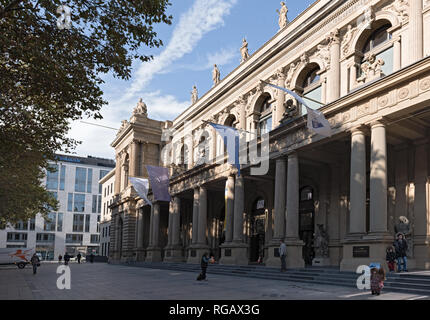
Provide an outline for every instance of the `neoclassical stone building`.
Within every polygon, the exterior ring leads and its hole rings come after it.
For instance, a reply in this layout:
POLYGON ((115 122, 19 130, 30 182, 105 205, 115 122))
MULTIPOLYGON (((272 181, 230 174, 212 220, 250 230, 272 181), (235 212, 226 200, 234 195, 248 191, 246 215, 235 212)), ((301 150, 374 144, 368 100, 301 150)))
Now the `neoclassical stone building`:
POLYGON ((211 251, 222 264, 248 264, 261 260, 267 265, 280 265, 277 249, 282 238, 287 244, 287 267, 303 267, 308 264, 338 266, 343 270, 355 270, 358 265, 385 261, 385 249, 393 243, 396 230, 406 230, 409 245, 409 268, 430 268, 430 57, 430 0, 349 0, 339 1, 319 0, 280 30, 270 40, 171 122, 159 122, 148 119, 139 105, 130 121, 125 123, 112 145, 117 153, 115 191, 118 195, 112 207, 111 260, 168 261, 199 262, 203 251, 211 251), (232 126, 248 132, 269 133, 269 165, 266 175, 252 175, 251 169, 262 164, 243 164, 240 177, 235 168, 229 164, 222 140, 213 128, 204 121, 232 126), (136 195, 126 180, 128 175, 145 177, 144 163, 171 167, 170 187, 171 203, 156 202, 152 208, 136 195), (262 80, 287 88, 321 103, 309 102, 310 107, 321 110, 330 123, 333 135, 329 138, 317 135, 307 129, 305 109, 290 96, 259 81, 262 80), (174 134, 162 139, 162 128, 170 128, 174 134), (410 225, 399 224, 399 217, 406 217, 410 225))

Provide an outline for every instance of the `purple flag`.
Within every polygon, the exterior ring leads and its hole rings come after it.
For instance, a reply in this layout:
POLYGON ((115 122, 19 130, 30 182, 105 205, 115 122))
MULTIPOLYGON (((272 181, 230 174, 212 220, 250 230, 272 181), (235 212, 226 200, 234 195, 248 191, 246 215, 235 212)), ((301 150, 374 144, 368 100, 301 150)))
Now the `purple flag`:
POLYGON ((170 202, 171 198, 169 192, 169 177, 168 168, 162 167, 152 166, 146 165, 146 169, 147 169, 152 190, 154 196, 154 200, 159 201, 165 201, 170 202))

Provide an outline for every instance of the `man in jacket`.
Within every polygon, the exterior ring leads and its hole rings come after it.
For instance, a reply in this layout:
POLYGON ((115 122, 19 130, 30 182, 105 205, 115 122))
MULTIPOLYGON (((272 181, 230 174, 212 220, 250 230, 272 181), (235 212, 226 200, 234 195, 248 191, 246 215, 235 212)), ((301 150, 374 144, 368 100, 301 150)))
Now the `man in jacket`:
POLYGON ((31 259, 31 263, 33 268, 33 274, 35 275, 37 272, 37 267, 39 266, 40 262, 40 260, 36 253, 34 253, 31 259))
POLYGON ((402 233, 398 233, 400 234, 397 234, 397 239, 394 243, 395 250, 397 259, 398 271, 398 272, 402 272, 402 264, 403 266, 403 271, 408 272, 407 271, 407 256, 406 258, 408 246, 406 239, 404 239, 404 235, 402 233))

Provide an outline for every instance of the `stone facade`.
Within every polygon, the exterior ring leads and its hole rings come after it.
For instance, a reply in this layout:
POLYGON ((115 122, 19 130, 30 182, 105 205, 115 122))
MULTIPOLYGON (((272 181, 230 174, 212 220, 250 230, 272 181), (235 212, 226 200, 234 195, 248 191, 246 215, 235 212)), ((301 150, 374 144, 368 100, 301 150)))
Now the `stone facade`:
MULTIPOLYGON (((223 264, 245 264, 262 261, 267 265, 280 265, 277 249, 282 238, 287 244, 287 267, 302 267, 311 263, 338 266, 343 270, 356 270, 358 265, 379 261, 384 265, 386 248, 393 243, 396 223, 401 215, 411 222, 409 268, 430 268, 430 146, 429 142, 430 114, 427 110, 430 105, 430 6, 426 1, 352 0, 338 2, 319 0, 283 28, 261 48, 170 123, 155 122, 146 118, 124 123, 124 127, 112 145, 117 151, 117 187, 118 197, 112 217, 123 229, 114 228, 113 239, 122 234, 122 246, 114 245, 112 258, 199 262, 202 252, 209 251, 223 264), (259 165, 243 164, 240 176, 226 160, 223 144, 215 130, 205 120, 260 134, 269 131, 269 167, 265 175, 253 175, 252 170, 259 165), (173 200, 170 204, 160 203, 151 210, 122 181, 127 173, 144 164, 171 165, 170 192, 173 200), (332 128, 333 137, 327 138, 312 133, 306 126, 306 115, 295 99, 259 80, 288 88, 324 105, 310 105, 324 113, 332 128), (324 230, 329 252, 322 257, 315 257, 316 246, 315 235, 317 228, 324 230), (173 130, 170 140, 170 153, 162 156, 161 130, 164 126, 173 130), (151 141, 144 151, 133 141, 151 141), (138 253, 150 249, 151 255, 138 253)), ((136 176, 146 176, 143 171, 136 176)))

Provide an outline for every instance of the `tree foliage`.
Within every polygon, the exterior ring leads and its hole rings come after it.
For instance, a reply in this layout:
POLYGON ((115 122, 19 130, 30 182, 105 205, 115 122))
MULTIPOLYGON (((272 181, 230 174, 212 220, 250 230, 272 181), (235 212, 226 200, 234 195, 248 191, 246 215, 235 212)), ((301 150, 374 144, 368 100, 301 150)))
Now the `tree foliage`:
POLYGON ((141 52, 144 47, 158 47, 163 44, 154 30, 154 24, 171 24, 172 17, 165 14, 170 0, 70 0, 64 3, 57 0, 0 0, 0 222, 14 222, 32 217, 38 212, 46 213, 48 205, 55 207, 55 202, 40 184, 44 172, 48 167, 48 160, 55 160, 54 152, 71 152, 78 142, 66 137, 71 121, 85 117, 101 118, 100 110, 105 103, 100 86, 103 82, 100 75, 110 72, 116 77, 126 80, 130 78, 132 60, 149 61, 152 57, 141 52), (59 29, 56 22, 60 16, 56 9, 64 4, 71 8, 71 28, 59 29))

